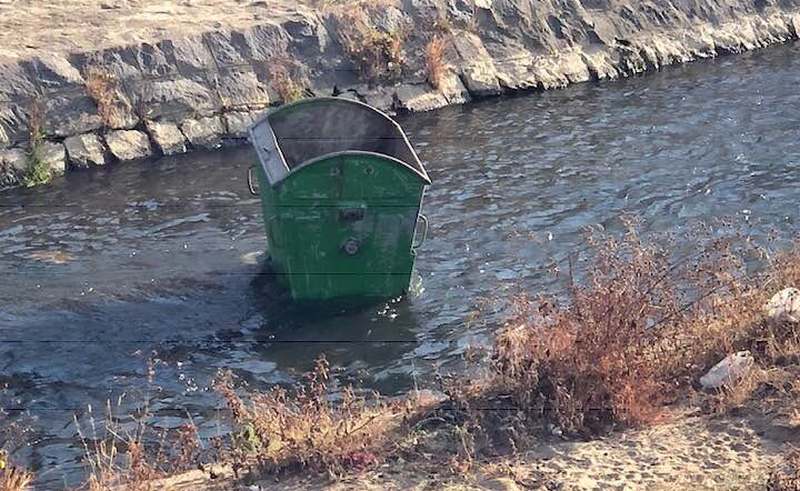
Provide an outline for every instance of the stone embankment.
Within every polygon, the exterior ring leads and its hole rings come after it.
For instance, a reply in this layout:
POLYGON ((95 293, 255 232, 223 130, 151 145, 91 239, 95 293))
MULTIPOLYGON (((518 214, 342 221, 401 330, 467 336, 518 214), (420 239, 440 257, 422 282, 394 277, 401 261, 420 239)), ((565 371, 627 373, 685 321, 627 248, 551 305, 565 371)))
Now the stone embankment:
POLYGON ((312 8, 286 1, 224 2, 217 0, 113 2, 60 1, 58 23, 48 18, 50 6, 0 0, 4 47, 0 47, 0 189, 28 181, 34 167, 52 174, 110 163, 212 148, 245 138, 248 125, 266 108, 305 96, 337 95, 356 98, 388 111, 424 111, 511 91, 558 88, 577 82, 620 78, 673 64, 749 50, 797 38, 800 27, 800 0, 641 0, 398 0, 323 2, 327 7, 312 8), (71 18, 63 8, 74 4, 71 18))

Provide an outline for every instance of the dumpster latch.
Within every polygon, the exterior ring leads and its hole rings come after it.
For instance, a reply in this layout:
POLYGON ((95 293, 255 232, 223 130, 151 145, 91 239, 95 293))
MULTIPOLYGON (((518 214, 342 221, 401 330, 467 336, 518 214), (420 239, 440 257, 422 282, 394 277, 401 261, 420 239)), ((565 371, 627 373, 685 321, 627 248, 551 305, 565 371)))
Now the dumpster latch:
POLYGON ((355 255, 359 252, 360 248, 360 241, 355 238, 349 238, 344 242, 342 246, 342 250, 347 254, 351 256, 355 255))
POLYGON ((350 208, 346 209, 341 209, 339 212, 339 220, 343 222, 350 223, 363 220, 365 215, 365 210, 362 208, 350 208))

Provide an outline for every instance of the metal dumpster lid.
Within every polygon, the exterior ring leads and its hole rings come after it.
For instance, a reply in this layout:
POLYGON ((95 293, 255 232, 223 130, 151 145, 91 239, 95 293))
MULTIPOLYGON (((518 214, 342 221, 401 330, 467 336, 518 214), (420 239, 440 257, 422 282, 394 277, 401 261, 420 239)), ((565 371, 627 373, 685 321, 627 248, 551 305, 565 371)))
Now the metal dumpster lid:
POLYGON ((250 129, 250 138, 259 158, 262 167, 271 185, 275 185, 297 170, 315 162, 337 155, 350 154, 365 154, 374 155, 394 161, 408 168, 420 177, 427 184, 431 184, 428 175, 400 125, 383 112, 371 106, 355 100, 333 97, 321 97, 302 100, 270 111, 256 121, 250 129))

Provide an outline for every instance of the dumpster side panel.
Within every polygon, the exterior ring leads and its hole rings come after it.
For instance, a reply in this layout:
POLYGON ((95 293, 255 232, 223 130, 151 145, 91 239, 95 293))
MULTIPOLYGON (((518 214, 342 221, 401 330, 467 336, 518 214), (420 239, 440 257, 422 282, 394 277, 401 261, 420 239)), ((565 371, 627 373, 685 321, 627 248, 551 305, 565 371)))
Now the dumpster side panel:
POLYGON ((413 171, 391 160, 375 155, 340 155, 308 165, 288 177, 273 190, 275 195, 266 200, 264 213, 271 255, 277 271, 283 275, 295 299, 325 299, 345 297, 388 297, 402 295, 408 287, 414 263, 412 243, 425 183, 413 171))
POLYGON ((261 166, 257 166, 257 172, 259 183, 259 191, 261 202, 264 225, 267 243, 267 255, 272 271, 275 273, 276 279, 282 286, 289 288, 286 273, 286 265, 284 259, 286 256, 286 242, 280 239, 283 238, 279 221, 278 204, 279 195, 276 189, 270 186, 267 175, 261 166))

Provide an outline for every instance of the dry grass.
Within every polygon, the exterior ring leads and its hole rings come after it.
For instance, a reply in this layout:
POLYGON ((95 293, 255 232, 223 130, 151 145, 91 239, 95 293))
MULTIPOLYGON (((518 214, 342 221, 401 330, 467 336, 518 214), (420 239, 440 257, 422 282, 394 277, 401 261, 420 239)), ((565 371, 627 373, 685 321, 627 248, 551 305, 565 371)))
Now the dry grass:
POLYGON ((86 91, 90 98, 94 101, 103 124, 107 127, 113 127, 118 118, 117 95, 119 80, 114 74, 100 68, 92 67, 87 70, 85 78, 85 85, 86 91))
POLYGON ((196 430, 192 425, 181 427, 177 432, 169 433, 165 431, 157 432, 147 423, 151 416, 145 408, 138 417, 133 418, 133 430, 127 429, 113 414, 112 406, 107 404, 103 427, 99 429, 90 408, 89 424, 91 436, 86 435, 76 421, 84 445, 89 473, 85 488, 91 491, 112 491, 122 489, 134 491, 155 491, 155 480, 193 468, 200 446, 196 430))
POLYGON ((275 57, 271 60, 269 66, 269 70, 271 78, 271 85, 278 95, 283 104, 294 102, 303 98, 307 83, 302 76, 298 74, 299 68, 296 63, 288 56, 275 57))
POLYGON ((228 372, 218 380, 217 389, 226 400, 237 429, 233 439, 231 459, 240 467, 256 468, 258 472, 275 474, 293 470, 307 470, 335 477, 347 471, 358 470, 373 466, 383 461, 396 445, 392 436, 402 421, 402 412, 408 409, 400 404, 389 404, 376 395, 369 397, 357 395, 351 386, 344 388, 338 401, 331 401, 329 367, 325 359, 321 357, 305 382, 298 384, 292 392, 277 386, 264 393, 250 394, 247 400, 241 398, 234 387, 232 376, 228 372))
POLYGON ((33 98, 30 102, 27 113, 28 144, 27 153, 27 167, 26 172, 21 181, 24 186, 31 187, 49 182, 52 178, 52 174, 48 164, 45 161, 43 155, 43 146, 45 134, 44 128, 45 116, 45 105, 43 101, 37 98, 33 98))
POLYGON ((8 462, 6 452, 0 452, 0 491, 24 491, 29 489, 33 480, 33 474, 24 469, 15 466, 8 462))
POLYGON ((406 27, 398 27, 393 30, 385 31, 375 26, 371 20, 375 14, 374 10, 387 7, 391 2, 382 1, 373 3, 365 2, 345 3, 331 11, 338 21, 339 27, 336 33, 339 42, 345 52, 354 64, 362 79, 369 83, 390 82, 399 78, 406 63, 404 46, 407 35, 406 27))
POLYGON ((444 58, 446 46, 446 39, 440 35, 436 35, 426 44, 425 55, 425 63, 428 80, 432 87, 438 90, 441 89, 446 71, 446 64, 444 58))
MULTIPOLYGON (((9 390, 7 381, 0 385, 0 491, 22 491, 28 489, 34 478, 33 474, 24 467, 14 462, 14 455, 23 448, 27 446, 27 442, 32 437, 31 433, 30 421, 26 415, 20 415, 17 411, 12 414, 4 408, 18 406, 19 403, 9 390)), ((1 375, 0 380, 5 379, 1 375)))
MULTIPOLYGON (((115 491, 123 489, 133 491, 156 491, 157 479, 177 474, 192 468, 198 464, 202 448, 195 426, 191 423, 172 431, 154 429, 152 425, 154 417, 149 408, 149 395, 145 393, 143 406, 135 413, 124 417, 119 416, 125 396, 119 397, 114 408, 108 401, 100 426, 90 405, 88 409, 88 429, 92 432, 88 435, 75 417, 75 424, 84 446, 88 477, 84 487, 90 491, 115 491)), ((148 364, 148 382, 152 386, 155 373, 154 365, 151 360, 148 364)))
POLYGON ((654 328, 655 323, 679 315, 681 304, 672 282, 659 280, 668 275, 669 265, 665 250, 643 245, 634 234, 620 242, 610 239, 598 247, 599 255, 585 287, 574 283, 570 291, 570 305, 562 307, 549 300, 531 301, 524 297, 517 301, 517 317, 499 336, 496 345, 495 363, 500 379, 519 405, 526 407, 542 407, 564 431, 597 430, 610 421, 634 425, 654 421, 668 394, 669 384, 663 374, 675 372, 679 365, 679 361, 660 356, 656 348, 665 341, 663 331, 675 332, 669 324, 654 328))
POLYGON ((785 455, 784 459, 772 472, 769 477, 766 487, 768 491, 800 491, 800 450, 792 449, 785 455))

